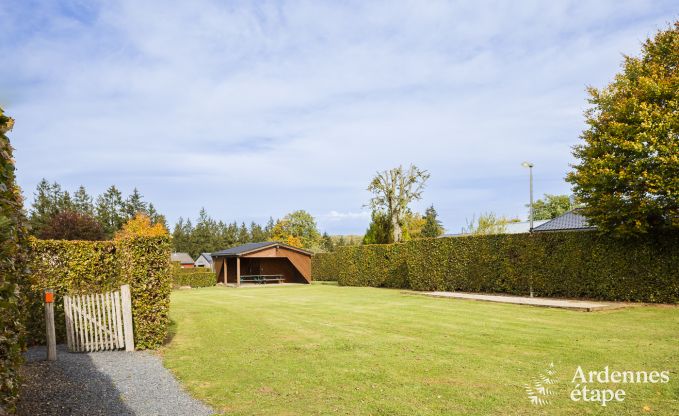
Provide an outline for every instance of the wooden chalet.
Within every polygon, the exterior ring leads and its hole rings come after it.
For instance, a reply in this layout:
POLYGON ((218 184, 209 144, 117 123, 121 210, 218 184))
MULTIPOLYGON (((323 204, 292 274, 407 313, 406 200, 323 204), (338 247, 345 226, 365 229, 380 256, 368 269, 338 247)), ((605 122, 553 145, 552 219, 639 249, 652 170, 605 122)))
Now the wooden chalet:
POLYGON ((311 252, 276 242, 260 242, 258 243, 250 243, 220 251, 211 254, 218 283, 231 284, 238 286, 242 283, 300 283, 307 284, 311 282, 311 252))

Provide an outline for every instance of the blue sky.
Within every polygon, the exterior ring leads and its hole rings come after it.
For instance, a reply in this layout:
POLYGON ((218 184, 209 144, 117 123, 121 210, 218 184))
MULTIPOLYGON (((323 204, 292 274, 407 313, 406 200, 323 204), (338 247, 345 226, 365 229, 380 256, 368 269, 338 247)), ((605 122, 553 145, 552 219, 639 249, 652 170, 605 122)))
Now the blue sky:
POLYGON ((412 163, 432 173, 422 201, 412 205, 418 211, 434 203, 447 230, 457 232, 473 215, 489 211, 508 216, 526 217, 528 174, 520 165, 525 159, 535 163, 535 194, 570 192, 563 179, 573 161, 570 152, 584 126, 582 114, 587 105, 585 86, 604 86, 618 70, 623 54, 637 54, 643 40, 679 17, 674 1, 473 1, 463 2, 427 1, 230 2, 201 0, 186 2, 156 1, 0 1, 0 55, 0 105, 17 121, 11 136, 16 152, 18 179, 29 202, 37 182, 44 177, 74 191, 82 183, 95 195, 115 183, 127 194, 135 187, 173 222, 180 216, 196 217, 201 206, 218 219, 262 222, 302 208, 315 215, 321 229, 333 234, 362 234, 369 222, 367 185, 375 171, 412 163))

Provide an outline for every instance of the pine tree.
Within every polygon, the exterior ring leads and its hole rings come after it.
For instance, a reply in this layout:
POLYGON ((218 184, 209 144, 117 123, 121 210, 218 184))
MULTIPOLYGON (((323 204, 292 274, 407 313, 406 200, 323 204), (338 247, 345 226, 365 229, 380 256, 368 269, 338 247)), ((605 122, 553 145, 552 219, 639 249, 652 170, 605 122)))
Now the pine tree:
POLYGON ((60 196, 58 202, 58 212, 73 211, 74 211, 74 204, 72 199, 68 191, 63 191, 60 196))
POLYGON ((193 228, 190 219, 184 220, 181 216, 175 225, 172 235, 172 239, 173 247, 175 252, 190 252, 192 249, 192 240, 193 228))
POLYGON ((324 232, 322 236, 322 246, 325 251, 330 252, 334 251, 334 244, 331 237, 326 233, 328 232, 324 232))
POLYGON ((94 212, 94 208, 93 199, 87 192, 85 187, 81 185, 78 189, 74 194, 73 199, 73 207, 75 211, 81 214, 85 214, 89 216, 93 216, 94 212))
POLYGON ((136 187, 135 187, 132 192, 124 202, 124 212, 128 219, 134 218, 138 213, 148 213, 147 208, 147 204, 143 201, 143 197, 140 193, 136 187))
POLYGON ((389 216, 385 213, 376 209, 371 215, 371 222, 367 231, 363 239, 363 244, 385 244, 393 242, 393 234, 391 230, 391 222, 389 216))
POLYGON ((61 211, 64 204, 64 198, 63 193, 59 184, 55 182, 51 184, 44 178, 37 185, 30 211, 29 222, 32 234, 38 236, 51 221, 52 218, 61 211))
POLYGON ((264 229, 265 234, 266 236, 265 240, 271 240, 273 236, 273 230, 275 226, 276 223, 272 217, 270 217, 264 229))
POLYGON ((443 234, 444 230, 441 223, 437 217, 437 212, 432 204, 425 212, 425 217, 424 215, 425 222, 424 226, 421 232, 421 236, 425 238, 434 238, 439 236, 443 234))
POLYGON ((96 210, 96 218, 102 226, 107 237, 108 238, 112 238, 116 231, 122 228, 126 217, 124 207, 124 203, 121 192, 113 184, 106 192, 98 197, 95 210, 96 210))
POLYGON ((250 226, 250 233, 251 241, 254 242, 260 242, 267 241, 268 238, 265 231, 264 230, 261 226, 253 221, 250 226))
POLYGON ((239 228, 238 233, 238 240, 239 244, 244 244, 250 242, 250 234, 246 225, 244 221, 239 228))

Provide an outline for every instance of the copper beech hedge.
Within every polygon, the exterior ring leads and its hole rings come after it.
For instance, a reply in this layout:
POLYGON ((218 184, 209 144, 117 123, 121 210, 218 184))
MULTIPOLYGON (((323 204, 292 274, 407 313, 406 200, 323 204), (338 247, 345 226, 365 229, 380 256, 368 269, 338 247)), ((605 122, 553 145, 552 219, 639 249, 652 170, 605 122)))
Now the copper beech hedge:
POLYGON ((182 268, 177 264, 172 264, 172 279, 173 287, 191 286, 193 288, 215 286, 217 281, 215 272, 208 268, 182 268))
POLYGON ((528 295, 531 285, 537 296, 588 298, 615 301, 632 301, 666 303, 679 303, 679 232, 628 240, 623 240, 593 232, 556 232, 552 233, 475 236, 418 240, 400 244, 354 246, 342 247, 333 253, 315 256, 311 262, 315 280, 337 280, 340 285, 402 288, 425 291, 461 291, 528 295))
POLYGON ((44 343, 45 327, 41 292, 47 288, 55 289, 57 297, 56 307, 57 341, 63 343, 65 336, 62 295, 67 294, 101 293, 117 289, 124 284, 130 284, 135 340, 135 346, 140 349, 155 348, 161 345, 167 334, 170 294, 172 285, 170 271, 170 242, 168 237, 138 237, 114 241, 98 241, 30 240, 29 276, 26 291, 28 306, 26 321, 28 344, 44 343))
POLYGON ((25 226, 26 222, 23 213, 23 202, 20 190, 16 184, 14 161, 12 157, 13 150, 5 133, 12 128, 13 120, 5 116, 0 107, 0 414, 14 411, 19 388, 18 371, 22 361, 21 353, 22 339, 22 324, 23 308, 20 288, 24 280, 27 256, 27 232, 25 226))

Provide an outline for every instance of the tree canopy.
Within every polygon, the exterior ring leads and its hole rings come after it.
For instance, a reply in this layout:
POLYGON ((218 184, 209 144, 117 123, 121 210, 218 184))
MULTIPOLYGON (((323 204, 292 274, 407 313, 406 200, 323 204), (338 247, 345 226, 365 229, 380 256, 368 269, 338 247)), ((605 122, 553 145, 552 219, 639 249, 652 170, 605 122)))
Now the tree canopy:
POLYGON ((679 21, 674 26, 656 34, 654 38, 645 40, 639 57, 625 56, 621 71, 608 86, 601 89, 589 88, 591 106, 585 114, 588 127, 582 134, 583 143, 574 147, 573 154, 578 159, 567 179, 572 184, 576 197, 584 204, 583 213, 593 225, 604 231, 625 235, 641 234, 666 229, 679 229, 679 21))
MULTIPOLYGON (((571 198, 567 195, 557 195, 545 194, 543 199, 539 199, 533 203, 533 220, 547 220, 555 218, 562 215, 573 208, 571 205, 571 198)), ((530 208, 530 204, 526 206, 530 208)))
POLYGON ((145 202, 136 187, 128 198, 124 199, 122 194, 116 186, 111 186, 95 200, 82 185, 72 195, 56 182, 51 183, 43 178, 37 185, 30 209, 29 222, 32 234, 40 238, 96 240, 110 238, 138 213, 148 216, 152 224, 160 224, 167 229, 165 217, 157 212, 153 204, 145 202), (65 228, 69 223, 74 228, 74 232, 68 232, 65 228), (98 223, 99 227, 93 227, 91 219, 98 223), (101 229, 104 234, 100 237, 97 229, 101 229))
POLYGON ((311 214, 303 210, 299 210, 288 214, 276 223, 272 231, 272 240, 279 241, 294 246, 307 249, 318 248, 321 242, 321 235, 317 227, 315 220, 311 214))
POLYGON ((370 183, 367 189, 373 194, 369 204, 373 211, 379 211, 386 214, 391 224, 392 242, 398 242, 404 241, 403 228, 406 215, 408 211, 408 205, 413 201, 421 199, 422 194, 426 181, 430 176, 428 172, 412 165, 406 170, 402 166, 377 173, 370 183))
POLYGON ((439 236, 444 233, 444 229, 441 223, 438 219, 438 215, 433 205, 426 209, 424 217, 424 225, 421 232, 421 237, 428 238, 434 238, 439 236))
POLYGON ((159 237, 168 235, 168 232, 164 225, 159 223, 153 224, 149 216, 140 211, 131 219, 123 225, 122 229, 116 232, 115 237, 116 240, 138 237, 159 237))
POLYGON ((66 210, 55 214, 41 231, 38 236, 42 239, 67 240, 87 240, 92 241, 103 240, 105 237, 104 231, 98 221, 90 215, 70 210, 66 210))

